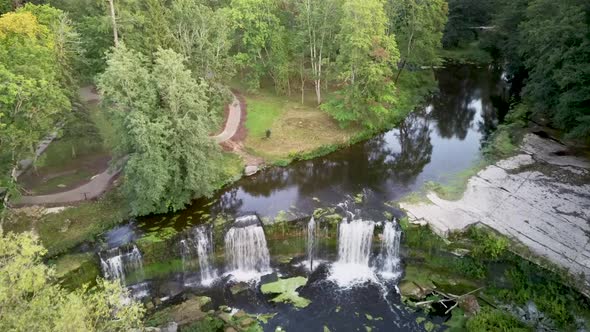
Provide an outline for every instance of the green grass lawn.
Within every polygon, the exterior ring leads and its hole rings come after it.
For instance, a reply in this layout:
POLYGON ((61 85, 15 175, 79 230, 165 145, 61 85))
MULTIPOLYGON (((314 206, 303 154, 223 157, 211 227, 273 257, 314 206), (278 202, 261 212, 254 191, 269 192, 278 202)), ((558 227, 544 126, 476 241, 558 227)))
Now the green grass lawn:
POLYGON ((237 180, 243 175, 244 164, 240 156, 233 153, 227 152, 222 152, 222 157, 218 164, 219 164, 223 171, 222 178, 219 183, 215 185, 220 188, 227 184, 237 180))
POLYGON ((271 129, 275 120, 283 113, 285 102, 280 99, 267 96, 259 96, 255 98, 247 98, 247 106, 248 114, 245 125, 248 131, 248 135, 255 137, 261 138, 265 137, 265 133, 267 129, 271 129))
POLYGON ((319 149, 324 146, 342 144, 348 142, 352 136, 358 133, 359 129, 354 127, 343 129, 326 113, 322 111, 311 103, 311 95, 305 104, 284 96, 278 96, 269 91, 262 90, 257 94, 246 94, 247 113, 246 126, 248 133, 245 142, 245 147, 250 153, 262 157, 268 162, 272 163, 290 159, 294 156, 313 151, 319 149), (267 140, 266 135, 266 129, 271 129, 271 136, 267 140))
POLYGON ((477 40, 466 45, 451 49, 441 49, 439 52, 439 56, 446 59, 456 62, 462 63, 487 64, 493 62, 492 56, 487 52, 479 47, 479 43, 477 40))
POLYGON ((90 181, 95 174, 89 170, 85 169, 80 169, 79 170, 75 170, 66 174, 55 177, 42 182, 35 186, 32 190, 28 191, 28 194, 37 195, 43 195, 52 193, 58 191, 65 190, 68 188, 74 187, 77 185, 90 181))

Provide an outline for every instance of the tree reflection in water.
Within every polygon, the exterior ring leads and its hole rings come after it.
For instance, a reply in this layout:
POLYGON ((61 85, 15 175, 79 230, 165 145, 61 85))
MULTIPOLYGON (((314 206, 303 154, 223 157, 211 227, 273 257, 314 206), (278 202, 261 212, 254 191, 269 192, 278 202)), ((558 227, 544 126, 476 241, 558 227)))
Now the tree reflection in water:
POLYGON ((417 176, 421 173, 426 165, 430 162, 433 148, 430 137, 431 131, 429 124, 429 120, 421 114, 413 113, 400 125, 398 137, 401 150, 399 153, 394 153, 393 160, 390 164, 391 170, 391 175, 395 180, 405 184, 414 181, 417 176))
MULTIPOLYGON (((481 144, 498 124, 499 116, 503 116, 508 104, 506 83, 500 78, 501 72, 472 66, 451 66, 436 72, 440 92, 431 98, 431 104, 411 114, 396 129, 321 158, 293 163, 287 167, 270 167, 251 177, 244 178, 222 190, 213 198, 198 199, 187 209, 164 217, 180 228, 207 221, 221 213, 232 216, 248 211, 254 211, 264 216, 274 216, 281 210, 297 210, 304 213, 311 213, 315 208, 329 206, 342 201, 346 197, 362 192, 373 196, 369 200, 375 209, 383 209, 383 202, 398 198, 419 187, 426 181, 437 181, 446 174, 469 167, 469 163, 478 157, 481 144)), ((163 223, 162 216, 156 216, 144 224, 163 223)))

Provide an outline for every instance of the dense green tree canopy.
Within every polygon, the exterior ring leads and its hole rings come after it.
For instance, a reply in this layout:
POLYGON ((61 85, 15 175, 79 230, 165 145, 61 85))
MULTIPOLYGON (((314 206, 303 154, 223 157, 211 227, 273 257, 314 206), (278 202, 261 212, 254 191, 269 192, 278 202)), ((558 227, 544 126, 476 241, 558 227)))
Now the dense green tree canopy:
POLYGON ((133 213, 140 215, 183 208, 192 198, 211 194, 220 178, 221 174, 215 162, 220 156, 220 150, 209 137, 215 116, 209 109, 206 95, 208 87, 204 81, 197 81, 184 64, 185 58, 171 50, 159 50, 154 56, 156 61, 151 65, 143 55, 127 48, 123 43, 108 55, 106 71, 98 77, 98 85, 104 97, 104 102, 109 105, 112 124, 119 127, 121 137, 117 150, 121 156, 128 156, 125 172, 124 188, 130 199, 133 213))
POLYGON ((47 135, 70 108, 70 98, 74 82, 72 64, 79 53, 76 46, 77 36, 64 13, 48 6, 27 5, 14 12, 6 13, 0 17, 0 115, 3 125, 0 129, 0 186, 15 189, 15 172, 20 160, 27 158, 36 158, 34 153, 36 145, 43 136, 47 135))
POLYGON ((381 123, 387 122, 395 102, 393 77, 393 68, 398 64, 399 54, 394 36, 387 33, 387 18, 385 14, 383 1, 377 0, 362 1, 358 0, 348 0, 343 3, 343 14, 341 20, 341 28, 337 38, 339 52, 337 62, 339 73, 339 78, 344 85, 339 94, 322 107, 339 121, 345 124, 353 122, 359 122, 369 127, 378 127, 381 123))
POLYGON ((131 301, 124 301, 129 296, 118 283, 99 281, 97 286, 91 289, 85 288, 72 292, 68 292, 55 283, 53 270, 41 262, 46 251, 39 243, 36 237, 29 233, 16 234, 12 233, 4 234, 0 233, 0 331, 127 331, 132 328, 140 327, 144 310, 141 305, 131 301))
POLYGON ((487 42, 507 63, 507 68, 512 77, 526 76, 523 92, 524 101, 529 103, 534 114, 546 116, 572 136, 583 138, 590 138, 590 23, 588 19, 590 12, 590 6, 586 1, 570 0, 556 2, 545 0, 517 0, 513 1, 500 1, 497 13, 493 19, 494 29, 487 42))
POLYGON ((489 26, 496 8, 496 4, 497 0, 448 0, 448 9, 449 7, 448 22, 445 28, 443 43, 445 47, 457 47, 475 40, 478 38, 478 33, 482 27, 489 26))
POLYGON ((401 62, 399 73, 404 69, 406 65, 417 66, 431 66, 438 65, 442 62, 438 55, 438 51, 441 47, 441 42, 445 25, 447 22, 447 15, 448 7, 446 2, 442 0, 423 1, 417 0, 389 0, 386 7, 389 19, 389 29, 394 32, 400 52, 401 62))

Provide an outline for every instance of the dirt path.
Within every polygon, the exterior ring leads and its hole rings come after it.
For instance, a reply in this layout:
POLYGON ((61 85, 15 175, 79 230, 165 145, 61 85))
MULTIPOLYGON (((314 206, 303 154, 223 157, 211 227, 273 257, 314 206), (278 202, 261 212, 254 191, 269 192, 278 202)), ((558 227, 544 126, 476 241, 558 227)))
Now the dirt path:
MULTIPOLYGON (((89 182, 71 190, 59 193, 45 195, 29 196, 24 196, 15 204, 20 205, 32 205, 63 204, 77 202, 97 198, 106 191, 113 180, 119 173, 121 169, 108 169, 94 176, 89 182)), ((260 158, 252 157, 243 150, 240 143, 231 141, 232 138, 237 138, 245 117, 245 103, 240 101, 237 95, 234 93, 232 102, 229 106, 228 117, 226 121, 224 130, 218 135, 212 137, 215 141, 223 146, 226 150, 230 150, 239 155, 243 158, 246 164, 246 174, 251 174, 255 173, 262 162, 260 158)), ((80 96, 82 101, 89 103, 100 101, 100 95, 98 95, 93 87, 88 86, 80 89, 80 96)), ((49 145, 50 141, 45 146, 49 145)))
POLYGON ((93 199, 103 194, 108 188, 113 179, 119 173, 120 169, 113 170, 107 169, 107 170, 93 177, 91 181, 76 188, 68 191, 54 194, 34 196, 23 196, 18 203, 20 205, 33 205, 56 204, 62 204, 75 202, 93 199))
POLYGON ((231 139, 237 132, 239 128, 241 121, 242 112, 240 103, 236 95, 232 93, 233 97, 233 102, 228 106, 229 108, 228 117, 226 121, 224 129, 221 133, 217 135, 212 137, 216 143, 222 143, 227 141, 231 139))

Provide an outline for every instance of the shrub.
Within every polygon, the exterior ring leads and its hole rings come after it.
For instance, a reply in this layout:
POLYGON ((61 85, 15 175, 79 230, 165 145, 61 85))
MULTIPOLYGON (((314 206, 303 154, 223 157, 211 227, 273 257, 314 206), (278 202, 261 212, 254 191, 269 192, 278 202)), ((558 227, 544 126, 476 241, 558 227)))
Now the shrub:
POLYGON ((526 325, 510 314, 497 309, 493 309, 489 307, 484 307, 479 313, 468 320, 466 325, 467 331, 479 332, 484 331, 512 332, 527 331, 533 331, 530 327, 526 325))

